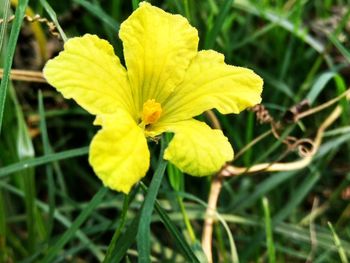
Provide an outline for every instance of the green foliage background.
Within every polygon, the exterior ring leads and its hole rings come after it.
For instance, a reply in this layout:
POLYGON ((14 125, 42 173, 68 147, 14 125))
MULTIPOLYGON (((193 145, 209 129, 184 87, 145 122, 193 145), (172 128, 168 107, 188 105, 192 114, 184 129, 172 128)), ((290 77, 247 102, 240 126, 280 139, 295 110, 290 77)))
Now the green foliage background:
MULTIPOLYGON (((44 42, 40 42, 36 28, 22 19, 27 4, 35 13, 56 23, 68 38, 91 32, 111 42, 117 55, 122 58, 122 45, 117 36, 120 23, 137 7, 138 1, 104 0, 19 1, 14 22, 6 22, 16 9, 6 0, 0 0, 0 18, 4 18, 0 32, 1 66, 4 70, 1 82, 0 99, 0 262, 101 262, 136 262, 142 241, 150 239, 151 259, 155 262, 206 262, 200 242, 211 178, 194 178, 183 174, 169 164, 160 187, 152 217, 151 236, 136 236, 138 226, 144 222, 139 213, 153 173, 162 161, 158 160, 159 145, 149 142, 153 154, 152 167, 147 178, 127 197, 104 188, 87 163, 88 145, 97 129, 92 124, 93 119, 73 102, 64 100, 54 89, 43 83, 9 80, 9 68, 40 71, 47 59, 57 54, 62 48, 62 41, 50 34, 44 22, 39 25, 45 33, 44 42)), ((291 107, 308 98, 311 108, 322 104, 343 93, 349 85, 350 59, 350 2, 343 0, 312 1, 296 0, 283 1, 257 0, 165 0, 149 2, 169 12, 179 13, 187 17, 200 33, 200 49, 214 49, 225 54, 227 63, 251 68, 264 78, 263 104, 273 119, 281 125, 279 131, 283 138, 290 136, 313 139, 320 125, 338 104, 343 108, 342 116, 324 133, 323 142, 308 167, 288 171, 268 172, 225 178, 218 205, 218 220, 214 227, 213 244, 214 262, 236 262, 235 250, 240 262, 347 262, 350 255, 350 193, 350 142, 349 103, 344 98, 332 106, 296 122, 287 122, 285 116, 291 107)), ((254 112, 246 111, 240 115, 216 116, 237 153, 254 139, 270 130, 271 125, 258 123, 254 112)), ((234 161, 233 165, 249 167, 259 163, 296 160, 300 158, 296 150, 286 153, 286 144, 270 134, 248 149, 234 161)), ((205 116, 199 116, 204 120, 210 122, 205 116)))

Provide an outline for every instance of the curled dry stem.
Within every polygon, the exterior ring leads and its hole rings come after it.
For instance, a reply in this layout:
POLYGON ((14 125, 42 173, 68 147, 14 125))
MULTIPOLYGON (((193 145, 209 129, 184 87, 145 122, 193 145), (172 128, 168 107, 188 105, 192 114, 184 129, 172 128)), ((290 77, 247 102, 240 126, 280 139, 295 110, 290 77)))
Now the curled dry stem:
MULTIPOLYGON (((224 166, 213 178, 211 184, 208 200, 208 206, 206 210, 206 215, 203 228, 202 237, 202 247, 210 263, 213 262, 212 253, 212 243, 213 225, 215 220, 214 216, 224 177, 238 176, 244 174, 254 174, 260 172, 267 172, 288 171, 302 169, 309 165, 317 152, 322 142, 322 138, 326 129, 334 123, 340 116, 342 112, 342 107, 338 105, 323 122, 318 129, 314 140, 306 139, 298 139, 289 136, 283 141, 287 146, 287 152, 296 148, 298 149, 302 158, 296 161, 290 162, 261 163, 248 167, 238 167, 231 165, 224 166), (311 149, 308 149, 307 145, 311 146, 311 149)), ((258 112, 262 112, 260 120, 261 123, 271 123, 271 130, 265 133, 257 138, 241 151, 240 155, 247 149, 271 133, 279 140, 279 135, 277 131, 278 126, 266 111, 264 107, 260 106, 252 110, 258 113, 258 112)), ((344 97, 350 100, 350 88, 341 95, 321 105, 301 113, 294 120, 298 120, 316 113, 332 105, 344 97)), ((205 114, 211 122, 214 128, 221 128, 218 120, 213 112, 210 111, 205 114)))
POLYGON ((232 176, 236 176, 244 174, 253 174, 259 172, 265 172, 288 171, 295 170, 304 168, 311 163, 312 160, 319 148, 321 144, 323 135, 326 129, 332 124, 336 121, 341 114, 342 110, 341 106, 337 106, 332 112, 324 121, 320 126, 315 137, 314 141, 307 141, 313 146, 311 151, 304 155, 304 157, 296 161, 283 163, 284 162, 268 163, 263 163, 254 165, 251 167, 238 167, 231 165, 226 166, 221 172, 221 176, 228 177, 232 176))
MULTIPOLYGON (((48 27, 50 34, 54 36, 54 37, 61 38, 60 34, 59 34, 57 29, 54 23, 43 17, 42 17, 38 14, 37 14, 33 16, 26 15, 24 16, 24 20, 31 23, 36 22, 43 23, 48 27)), ((15 15, 11 15, 6 22, 5 21, 4 19, 0 19, 0 24, 4 23, 8 23, 12 22, 15 18, 15 15)))

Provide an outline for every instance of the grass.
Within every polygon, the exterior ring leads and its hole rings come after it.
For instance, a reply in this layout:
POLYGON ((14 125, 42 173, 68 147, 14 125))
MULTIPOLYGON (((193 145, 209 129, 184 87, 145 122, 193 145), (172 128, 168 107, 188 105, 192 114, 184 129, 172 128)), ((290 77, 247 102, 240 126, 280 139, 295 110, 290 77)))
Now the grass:
MULTIPOLYGON (((122 46, 117 34, 120 25, 137 6, 139 1, 67 0, 14 1, 0 0, 0 18, 5 18, 0 27, 1 75, 0 102, 0 262, 136 262, 206 262, 205 252, 200 244, 211 185, 211 178, 196 178, 182 174, 175 166, 156 160, 161 147, 151 141, 152 166, 148 176, 128 196, 104 188, 88 164, 88 146, 97 129, 92 124, 93 118, 81 109, 72 100, 65 100, 48 84, 10 79, 10 68, 40 71, 47 60, 38 51, 39 42, 48 44, 41 48, 47 57, 53 57, 62 47, 63 42, 50 33, 45 23, 37 23, 39 29, 23 18, 27 5, 36 13, 52 22, 64 39, 89 33, 96 34, 112 43, 118 56, 122 57, 122 46), (45 31, 45 42, 37 40, 37 30, 45 31), (13 22, 6 22, 15 12, 13 22)), ((246 111, 238 115, 216 115, 237 156, 233 163, 237 167, 250 167, 260 163, 291 162, 301 158, 297 148, 287 148, 286 141, 289 137, 314 139, 322 124, 338 105, 341 110, 340 117, 323 133, 323 139, 311 162, 304 169, 246 174, 224 178, 215 215, 212 249, 214 262, 348 262, 350 257, 350 208, 349 204, 350 168, 349 103, 344 97, 325 109, 300 120, 287 118, 292 107, 307 98, 312 108, 325 103, 344 93, 349 87, 350 54, 349 1, 341 0, 316 1, 194 0, 160 0, 151 2, 169 12, 182 14, 198 29, 201 49, 213 49, 223 53, 227 63, 251 68, 264 79, 263 105, 278 128, 279 137, 273 136, 270 123, 261 123, 255 111, 246 111), (245 147, 262 134, 266 135, 255 144, 245 147)), ((211 124, 212 119, 204 114, 201 118, 211 124)), ((310 152, 310 145, 300 144, 310 152)))

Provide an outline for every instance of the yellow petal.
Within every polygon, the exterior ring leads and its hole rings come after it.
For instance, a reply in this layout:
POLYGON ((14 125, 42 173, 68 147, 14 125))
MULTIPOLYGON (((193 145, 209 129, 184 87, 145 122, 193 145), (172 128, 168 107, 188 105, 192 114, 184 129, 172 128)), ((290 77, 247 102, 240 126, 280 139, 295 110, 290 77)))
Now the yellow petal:
POLYGON ((190 118, 201 114, 203 111, 215 108, 220 112, 224 114, 233 113, 237 113, 260 102, 263 83, 263 80, 251 70, 245 68, 228 65, 224 63, 224 55, 211 50, 200 51, 193 60, 186 73, 185 79, 163 105, 163 113, 159 122, 173 122, 190 118))
POLYGON ((227 138, 223 134, 221 130, 211 129, 209 126, 202 122, 193 119, 172 124, 168 126, 168 131, 174 132, 175 134, 164 154, 164 158, 168 160, 178 167, 182 171, 195 176, 204 176, 212 174, 220 170, 220 169, 227 161, 231 161, 233 158, 233 150, 227 138))
POLYGON ((90 146, 90 150, 89 161, 95 172, 102 181, 104 185, 114 190, 128 193, 133 185, 139 181, 144 177, 149 167, 150 155, 145 137, 142 129, 136 125, 135 121, 125 112, 120 110, 113 114, 101 115, 97 116, 99 124, 102 124, 102 128, 94 137, 90 146))
POLYGON ((60 52, 59 56, 49 61, 44 68, 44 75, 48 82, 64 95, 65 98, 73 98, 77 103, 88 111, 93 114, 98 114, 115 112, 118 108, 122 108, 136 116, 133 107, 131 93, 125 69, 120 63, 119 58, 114 54, 113 47, 106 41, 98 38, 97 36, 87 34, 82 37, 77 37, 69 39, 64 46, 64 51, 60 52))
POLYGON ((143 103, 150 99, 155 99, 159 104, 163 101, 183 79, 186 70, 191 60, 197 54, 198 38, 198 33, 196 29, 190 26, 187 20, 183 16, 170 14, 143 1, 137 10, 133 12, 131 16, 121 24, 119 35, 123 42, 125 59, 129 78, 134 98, 138 108, 138 112, 142 111, 143 103))

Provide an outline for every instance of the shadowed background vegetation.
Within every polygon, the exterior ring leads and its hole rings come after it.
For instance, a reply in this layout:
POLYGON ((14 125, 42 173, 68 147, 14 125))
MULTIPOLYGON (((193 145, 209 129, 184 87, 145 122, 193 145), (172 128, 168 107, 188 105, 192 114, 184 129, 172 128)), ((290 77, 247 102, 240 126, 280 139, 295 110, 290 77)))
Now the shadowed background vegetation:
MULTIPOLYGON (((149 2, 169 12, 182 14, 198 29, 200 37, 200 49, 214 49, 224 54, 227 63, 251 68, 264 79, 263 105, 236 115, 222 116, 216 112, 197 117, 214 126, 219 123, 235 149, 236 158, 222 182, 213 234, 212 252, 214 262, 307 262, 347 262, 350 257, 350 138, 349 103, 344 95, 350 83, 350 2, 343 0, 312 1, 296 0, 283 1, 205 0, 165 0, 149 2), (262 163, 268 163, 264 170, 254 173, 246 169, 262 163), (319 110, 314 108, 330 101, 335 103, 319 110), (332 112, 337 106, 340 113, 332 119, 332 112), (282 162, 286 165, 272 169, 275 162, 282 162), (325 119, 332 123, 325 128, 325 119), (315 138, 322 139, 319 146, 315 138), (300 167, 295 161, 304 162, 300 167)), ((141 207, 149 184, 157 165, 160 147, 155 141, 149 143, 153 154, 149 174, 128 197, 104 188, 87 162, 88 146, 97 129, 92 124, 94 118, 70 100, 66 100, 43 80, 40 71, 47 60, 63 49, 63 38, 92 33, 109 41, 122 61, 122 46, 118 36, 119 25, 138 6, 138 1, 104 0, 31 0, 15 1, 0 0, 0 49, 1 53, 0 128, 0 262, 137 262, 137 246, 135 240, 141 207)), ((212 178, 196 178, 184 175, 173 166, 168 165, 157 199, 151 227, 151 252, 153 262, 206 262, 200 244, 212 178)))

